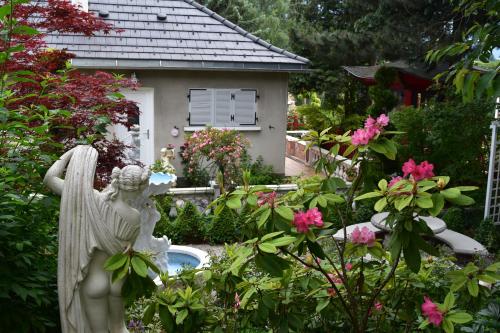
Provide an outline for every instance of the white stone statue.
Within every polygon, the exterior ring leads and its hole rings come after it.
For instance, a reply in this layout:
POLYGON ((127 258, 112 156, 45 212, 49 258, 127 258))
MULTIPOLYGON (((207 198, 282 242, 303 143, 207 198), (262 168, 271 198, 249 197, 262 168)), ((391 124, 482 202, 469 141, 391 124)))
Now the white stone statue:
POLYGON ((121 333, 128 332, 124 319, 124 310, 121 294, 122 281, 111 283, 111 274, 103 269, 105 261, 111 256, 117 253, 127 251, 134 243, 139 234, 141 218, 140 213, 130 205, 144 190, 148 184, 150 172, 138 166, 127 166, 122 169, 117 168, 113 170, 111 184, 101 192, 94 189, 93 185, 98 154, 96 150, 89 146, 79 146, 64 154, 47 172, 44 182, 50 189, 61 196, 59 226, 58 279, 58 291, 62 333, 121 333))

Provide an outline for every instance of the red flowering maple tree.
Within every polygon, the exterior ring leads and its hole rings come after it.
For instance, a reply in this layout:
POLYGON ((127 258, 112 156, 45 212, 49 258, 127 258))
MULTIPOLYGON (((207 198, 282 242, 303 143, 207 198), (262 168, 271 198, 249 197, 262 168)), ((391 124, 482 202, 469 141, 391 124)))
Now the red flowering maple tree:
MULTIPOLYGON (((121 76, 99 71, 92 73, 83 73, 71 67, 67 62, 75 56, 65 50, 57 50, 49 48, 44 40, 48 33, 72 33, 90 36, 98 32, 107 34, 121 32, 92 14, 81 10, 67 0, 57 0, 35 1, 2 1, 1 6, 10 12, 10 26, 1 28, 10 32, 0 40, 1 52, 8 54, 7 60, 2 62, 0 68, 0 75, 14 77, 16 82, 8 87, 12 95, 6 107, 27 114, 33 114, 57 110, 58 116, 51 118, 48 130, 55 142, 60 143, 59 149, 66 150, 78 144, 91 144, 99 151, 98 176, 98 186, 103 186, 113 166, 124 166, 126 156, 123 154, 126 146, 118 140, 106 138, 106 125, 121 124, 130 128, 132 119, 138 116, 139 110, 134 102, 123 99, 119 91, 124 88, 137 88, 137 83, 121 76)), ((35 121, 27 126, 41 125, 35 121)))

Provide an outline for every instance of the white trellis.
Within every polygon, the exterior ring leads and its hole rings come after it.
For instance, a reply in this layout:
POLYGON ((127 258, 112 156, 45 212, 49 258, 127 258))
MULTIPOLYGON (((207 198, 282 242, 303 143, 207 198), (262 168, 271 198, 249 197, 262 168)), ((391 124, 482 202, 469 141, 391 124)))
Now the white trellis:
POLYGON ((495 121, 493 121, 491 126, 492 132, 488 174, 487 189, 484 216, 486 218, 491 218, 494 224, 500 224, 500 97, 496 99, 495 117, 495 121))

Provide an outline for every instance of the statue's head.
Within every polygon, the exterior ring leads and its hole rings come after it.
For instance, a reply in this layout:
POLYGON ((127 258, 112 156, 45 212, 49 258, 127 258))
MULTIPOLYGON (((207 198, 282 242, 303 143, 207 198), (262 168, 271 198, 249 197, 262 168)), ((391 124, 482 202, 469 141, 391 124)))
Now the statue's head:
POLYGON ((128 165, 121 169, 117 167, 113 169, 111 177, 111 182, 105 191, 108 199, 115 200, 119 192, 128 199, 132 199, 141 194, 148 185, 151 171, 136 165, 128 165))

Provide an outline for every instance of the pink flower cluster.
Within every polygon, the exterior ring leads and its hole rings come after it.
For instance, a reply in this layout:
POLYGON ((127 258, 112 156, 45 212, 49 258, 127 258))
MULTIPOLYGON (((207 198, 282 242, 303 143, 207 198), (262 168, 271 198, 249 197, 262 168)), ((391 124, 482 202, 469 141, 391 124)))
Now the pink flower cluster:
POLYGON ((352 144, 356 146, 367 145, 372 139, 376 137, 382 132, 383 128, 389 124, 389 117, 383 114, 376 119, 372 118, 371 116, 366 119, 365 123, 364 128, 358 129, 353 133, 351 140, 352 144))
POLYGON ((423 315, 427 317, 428 321, 434 325, 435 326, 439 326, 443 320, 443 314, 440 310, 439 312, 438 306, 434 303, 433 303, 431 299, 425 296, 424 298, 424 302, 421 307, 423 315))
POLYGON ((266 203, 269 204, 270 207, 276 207, 276 203, 275 200, 277 196, 277 194, 274 190, 273 192, 267 194, 263 192, 259 192, 257 193, 258 199, 257 203, 259 207, 260 207, 266 204, 266 203))
POLYGON ((393 187, 395 184, 404 179, 403 177, 399 176, 395 177, 392 177, 392 178, 388 185, 389 188, 393 187))
POLYGON ((361 229, 357 226, 356 226, 350 236, 351 242, 355 244, 367 245, 368 247, 372 247, 374 244, 376 239, 375 234, 373 231, 369 230, 366 226, 361 229))
POLYGON ((315 208, 310 209, 306 212, 298 212, 294 214, 294 219, 292 223, 296 227, 298 232, 303 233, 307 233, 311 225, 317 226, 318 227, 322 227, 323 225, 322 215, 316 206, 315 208))
POLYGON ((404 174, 404 177, 411 175, 415 181, 417 181, 427 178, 435 177, 433 172, 434 166, 426 161, 424 161, 418 165, 417 165, 413 159, 409 159, 408 161, 403 164, 402 170, 404 174))

